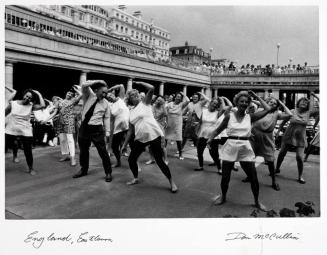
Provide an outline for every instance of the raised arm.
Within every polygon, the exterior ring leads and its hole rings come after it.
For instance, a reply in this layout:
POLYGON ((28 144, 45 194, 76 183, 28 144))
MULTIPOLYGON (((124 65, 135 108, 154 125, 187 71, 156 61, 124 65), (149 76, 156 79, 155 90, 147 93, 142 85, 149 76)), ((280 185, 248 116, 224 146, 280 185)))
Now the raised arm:
POLYGON ((73 88, 76 93, 76 96, 71 100, 73 100, 73 104, 78 104, 78 103, 83 96, 82 91, 82 90, 78 85, 74 85, 73 88))
POLYGON ((88 99, 90 95, 94 95, 94 93, 92 89, 89 87, 91 86, 97 82, 99 82, 99 80, 88 80, 86 81, 81 84, 82 90, 81 89, 82 93, 82 98, 85 103, 87 99, 88 99))
POLYGON ((122 99, 126 98, 125 97, 125 89, 123 84, 119 84, 114 86, 110 88, 109 87, 109 92, 113 91, 117 89, 119 89, 119 97, 122 99))
POLYGON ((5 89, 9 91, 10 95, 8 98, 8 102, 12 101, 15 96, 17 92, 15 89, 10 88, 6 86, 5 85, 5 89))
POLYGON ((200 95, 201 95, 200 102, 202 106, 206 106, 204 105, 210 101, 210 100, 204 93, 200 92, 197 93, 200 95))
POLYGON ((135 81, 132 83, 138 84, 144 87, 148 90, 144 99, 144 103, 147 105, 150 105, 151 103, 154 92, 154 86, 148 83, 143 82, 139 81, 135 81))
POLYGON ((251 122, 254 122, 262 118, 266 115, 268 114, 271 109, 267 103, 261 98, 254 93, 253 91, 249 91, 249 93, 253 98, 261 103, 261 106, 265 109, 262 111, 258 111, 254 113, 250 114, 251 118, 251 122))
POLYGON ((185 95, 184 96, 183 92, 181 92, 179 93, 183 96, 182 109, 186 107, 190 102, 189 98, 185 95))
POLYGON ((33 90, 34 93, 38 96, 40 103, 41 104, 37 104, 33 105, 33 110, 39 110, 44 108, 45 107, 45 103, 43 98, 41 94, 37 90, 33 90))

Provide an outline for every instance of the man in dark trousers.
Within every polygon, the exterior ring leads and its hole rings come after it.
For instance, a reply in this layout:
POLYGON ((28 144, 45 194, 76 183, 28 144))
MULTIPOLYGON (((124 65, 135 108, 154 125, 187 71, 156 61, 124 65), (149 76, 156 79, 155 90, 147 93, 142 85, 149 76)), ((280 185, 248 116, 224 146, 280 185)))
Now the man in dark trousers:
POLYGON ((110 131, 110 112, 109 103, 105 98, 107 94, 107 84, 102 80, 89 80, 82 84, 83 105, 82 114, 82 121, 78 137, 78 141, 80 149, 80 163, 81 167, 80 171, 73 176, 73 178, 79 178, 87 175, 89 164, 89 149, 92 141, 96 148, 100 157, 101 157, 105 173, 106 174, 105 181, 110 183, 112 180, 112 172, 110 158, 106 149, 105 136, 109 137, 110 131))

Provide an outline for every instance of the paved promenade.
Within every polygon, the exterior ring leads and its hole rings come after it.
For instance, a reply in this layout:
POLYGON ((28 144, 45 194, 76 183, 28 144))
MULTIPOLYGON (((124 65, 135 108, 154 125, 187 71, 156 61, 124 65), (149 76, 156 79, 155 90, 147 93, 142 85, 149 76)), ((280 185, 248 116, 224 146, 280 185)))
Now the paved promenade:
MULTIPOLYGON (((185 158, 182 162, 172 156, 176 150, 174 145, 169 145, 169 165, 175 181, 179 188, 179 192, 175 194, 169 193, 169 183, 156 165, 144 165, 149 156, 145 152, 139 160, 142 170, 139 175, 141 184, 127 187, 126 182, 130 180, 132 175, 128 167, 127 157, 122 159, 122 167, 113 170, 113 181, 109 183, 104 182, 104 172, 95 148, 91 147, 90 168, 89 174, 85 177, 73 180, 72 175, 79 170, 79 166, 71 167, 68 162, 58 162, 60 155, 59 147, 38 148, 33 151, 36 171, 37 169, 38 173, 35 177, 25 173, 26 163, 22 151, 19 152, 20 163, 12 163, 11 154, 6 154, 5 171, 5 206, 7 219, 88 219, 101 218, 105 219, 126 218, 202 218, 225 217, 250 217, 254 209, 250 184, 241 182, 246 175, 240 167, 238 172, 233 171, 228 193, 227 203, 221 206, 212 206, 212 199, 220 190, 220 177, 216 172, 216 168, 208 165, 211 161, 206 149, 205 162, 205 171, 201 172, 192 171, 198 166, 195 147, 187 147, 185 151, 185 158)), ((319 156, 311 155, 305 164, 304 177, 307 183, 303 185, 296 182, 297 174, 296 162, 294 153, 288 153, 281 168, 281 174, 276 178, 282 190, 274 191, 270 186, 271 182, 266 165, 262 163, 262 159, 258 158, 256 163, 260 187, 260 200, 268 209, 272 209, 277 212, 284 207, 295 210, 294 204, 299 201, 313 201, 317 217, 320 213, 320 171, 319 156)), ((266 217, 266 213, 258 213, 258 217, 266 217)), ((115 159, 111 157, 113 164, 115 159)))

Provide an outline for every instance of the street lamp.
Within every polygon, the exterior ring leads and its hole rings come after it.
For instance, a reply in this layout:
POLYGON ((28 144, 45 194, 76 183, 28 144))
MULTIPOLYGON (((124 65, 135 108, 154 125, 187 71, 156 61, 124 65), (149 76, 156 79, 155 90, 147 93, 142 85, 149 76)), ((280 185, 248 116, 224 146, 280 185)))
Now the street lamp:
POLYGON ((211 67, 212 63, 212 56, 213 48, 210 48, 209 51, 210 51, 209 66, 210 70, 209 68, 209 76, 211 76, 212 65, 211 67))
POLYGON ((279 53, 280 43, 277 43, 277 68, 278 66, 278 61, 279 53))

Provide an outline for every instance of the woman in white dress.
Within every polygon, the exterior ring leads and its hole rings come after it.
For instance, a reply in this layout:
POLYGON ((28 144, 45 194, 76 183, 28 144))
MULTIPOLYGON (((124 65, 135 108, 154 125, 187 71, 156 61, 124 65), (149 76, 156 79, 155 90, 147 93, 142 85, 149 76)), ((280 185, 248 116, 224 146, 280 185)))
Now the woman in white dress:
POLYGON ((108 101, 112 103, 111 108, 111 122, 113 127, 112 134, 112 142, 111 147, 117 161, 116 165, 114 167, 121 167, 121 155, 120 150, 126 135, 129 128, 129 109, 124 101, 125 97, 125 90, 124 85, 120 84, 114 86, 110 88, 107 97, 108 101), (115 93, 111 93, 117 91, 118 89, 118 97, 115 93))
POLYGON ((144 86, 148 91, 143 101, 141 100, 139 92, 134 89, 127 92, 128 105, 129 103, 135 107, 130 110, 130 117, 129 130, 122 148, 123 151, 133 134, 135 135, 133 146, 131 146, 131 152, 128 159, 129 165, 134 177, 131 181, 126 184, 130 185, 138 184, 138 171, 137 160, 144 150, 149 145, 156 162, 160 169, 169 181, 171 193, 176 193, 178 189, 172 178, 169 168, 163 159, 163 150, 161 144, 162 135, 164 135, 158 123, 154 117, 151 102, 154 90, 153 86, 144 82, 133 82, 137 84, 144 86))
POLYGON ((188 105, 190 101, 186 95, 185 96, 182 92, 178 92, 176 96, 174 102, 167 103, 168 122, 166 130, 166 141, 171 140, 176 141, 179 155, 179 159, 182 160, 184 159, 182 153, 182 141, 183 139, 182 134, 183 120, 182 115, 184 108, 188 105))
POLYGON ((23 94, 23 99, 19 100, 11 101, 9 105, 5 108, 5 116, 11 113, 11 116, 6 126, 5 131, 9 143, 13 143, 13 147, 14 155, 18 156, 17 155, 17 145, 14 141, 19 138, 23 145, 24 153, 28 167, 29 168, 27 172, 34 176, 37 173, 33 168, 33 156, 32 151, 33 135, 31 122, 31 115, 33 111, 41 109, 45 107, 45 103, 43 98, 41 94, 36 90, 28 89, 23 94), (39 104, 34 104, 36 95, 39 100, 39 104))
POLYGON ((254 92, 250 91, 249 93, 245 91, 240 91, 234 98, 234 103, 237 107, 237 111, 233 112, 228 111, 219 127, 212 133, 208 141, 209 148, 213 139, 225 129, 228 136, 228 139, 221 149, 222 169, 221 189, 222 194, 218 195, 214 203, 216 205, 220 205, 226 202, 226 196, 231 175, 232 170, 235 162, 239 161, 243 169, 249 178, 250 180, 252 192, 253 193, 256 207, 262 210, 267 210, 259 201, 259 185, 255 165, 255 155, 253 151, 249 140, 251 133, 251 124, 256 121, 262 118, 270 111, 270 107, 266 104, 264 104, 263 100, 257 96, 254 92), (264 107, 263 111, 247 114, 246 111, 251 101, 251 96, 260 101, 264 107))

